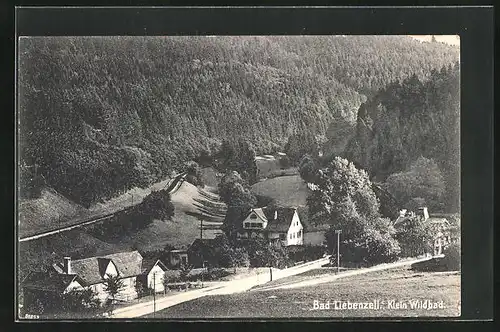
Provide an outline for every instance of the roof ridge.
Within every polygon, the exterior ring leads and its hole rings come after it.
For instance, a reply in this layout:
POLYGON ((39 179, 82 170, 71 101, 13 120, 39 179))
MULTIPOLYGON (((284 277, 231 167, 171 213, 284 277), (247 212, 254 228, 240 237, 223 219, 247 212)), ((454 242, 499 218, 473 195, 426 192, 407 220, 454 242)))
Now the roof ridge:
POLYGON ((88 257, 76 259, 72 259, 72 262, 89 260, 94 259, 104 258, 105 259, 111 259, 108 257, 123 254, 131 254, 136 253, 140 255, 142 258, 142 256, 138 250, 133 250, 135 251, 126 251, 116 252, 111 254, 103 255, 99 255, 88 257))

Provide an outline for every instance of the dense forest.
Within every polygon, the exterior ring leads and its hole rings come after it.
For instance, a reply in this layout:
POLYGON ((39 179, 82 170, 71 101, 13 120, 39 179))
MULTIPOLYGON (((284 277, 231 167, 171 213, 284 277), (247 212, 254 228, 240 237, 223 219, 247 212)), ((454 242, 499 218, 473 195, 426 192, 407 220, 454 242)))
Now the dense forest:
POLYGON ((355 136, 350 140, 344 153, 346 157, 368 172, 376 181, 386 181, 389 189, 404 198, 403 205, 409 199, 421 199, 426 197, 427 204, 448 212, 458 212, 460 205, 460 83, 459 63, 436 70, 432 70, 428 80, 422 81, 415 74, 401 82, 390 84, 361 106, 359 110, 355 136), (434 204, 443 203, 441 207, 434 204), (415 196, 409 198, 410 193, 415 196))
MULTIPOLYGON (((87 204, 112 196, 133 186, 144 186, 165 176, 184 162, 203 154, 216 154, 223 139, 245 138, 257 153, 267 153, 282 149, 290 136, 305 131, 314 132, 317 138, 335 140, 335 123, 345 129, 355 125, 359 106, 366 101, 357 118, 357 135, 348 149, 353 158, 374 173, 383 174, 404 169, 406 162, 395 163, 393 159, 374 154, 369 146, 383 141, 379 133, 389 132, 379 126, 393 124, 375 117, 374 113, 401 118, 401 131, 417 132, 416 125, 429 130, 439 129, 436 123, 444 118, 436 112, 459 100, 453 97, 453 86, 431 79, 439 74, 443 81, 449 74, 433 71, 458 60, 458 48, 438 43, 422 43, 403 36, 334 36, 272 37, 51 37, 20 39, 18 89, 19 93, 20 151, 22 160, 21 183, 44 183, 77 202, 87 204), (398 104, 418 92, 387 85, 392 82, 402 82, 410 76, 415 89, 425 89, 425 100, 403 109, 398 104), (360 122, 369 118, 375 121, 365 128, 377 132, 371 136, 363 135, 360 122), (450 89, 450 97, 441 98, 440 89, 450 89), (388 169, 387 161, 394 162, 394 169, 388 169), (438 84, 435 92, 430 84, 438 84), (394 107, 401 111, 389 113, 394 107), (400 89, 393 98, 389 95, 400 89), (413 118, 423 119, 413 123, 413 118), (387 111, 380 111, 379 104, 387 111)), ((401 137, 401 146, 416 147, 408 153, 430 155, 443 163, 450 163, 449 159, 434 156, 450 143, 438 141, 452 136, 449 128, 428 138, 437 145, 411 142, 401 137), (428 145, 429 151, 421 150, 428 145)))

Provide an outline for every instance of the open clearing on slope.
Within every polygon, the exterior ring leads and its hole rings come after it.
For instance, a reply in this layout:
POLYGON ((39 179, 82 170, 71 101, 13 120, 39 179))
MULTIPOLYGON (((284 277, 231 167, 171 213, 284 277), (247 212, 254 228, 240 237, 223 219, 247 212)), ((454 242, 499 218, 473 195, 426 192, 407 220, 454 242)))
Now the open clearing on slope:
POLYGON ((265 180, 257 183, 252 186, 252 190, 255 194, 267 196, 275 199, 279 205, 288 206, 306 206, 306 200, 310 192, 311 192, 306 183, 301 178, 299 175, 293 175, 289 176, 283 176, 265 180))
POLYGON ((89 212, 88 210, 63 196, 51 188, 43 188, 39 198, 29 199, 22 199, 19 203, 19 235, 22 237, 49 229, 60 227, 67 220, 89 212))
POLYGON ((227 209, 226 205, 222 203, 217 195, 208 192, 184 181, 176 191, 171 196, 171 200, 175 207, 175 213, 172 219, 163 221, 156 220, 146 228, 128 236, 121 236, 116 241, 120 243, 126 243, 137 248, 142 251, 158 250, 164 248, 167 243, 177 248, 187 248, 194 240, 200 236, 201 219, 203 219, 203 238, 213 238, 222 232, 220 229, 227 209))
MULTIPOLYGON (((220 214, 225 212, 226 208, 217 195, 200 190, 185 181, 171 197, 175 207, 175 216, 170 220, 164 221, 156 220, 145 228, 132 234, 122 235, 113 239, 107 238, 97 238, 86 232, 84 228, 53 235, 19 244, 19 262, 20 271, 23 276, 30 270, 36 269, 50 262, 54 253, 60 256, 70 256, 78 258, 109 254, 114 252, 125 251, 135 248, 141 251, 147 251, 163 249, 167 243, 179 248, 187 248, 200 234, 200 217, 204 217, 203 228, 203 238, 212 238, 221 233, 220 226, 223 219, 220 214)), ((65 201, 57 193, 49 192, 51 199, 69 211, 78 210, 69 201, 65 201)), ((37 210, 37 214, 51 209, 47 208, 37 210)))
MULTIPOLYGON (((156 318, 226 318, 230 317, 247 318, 288 318, 292 317, 303 318, 381 317, 437 317, 460 316, 460 276, 458 272, 442 273, 415 273, 407 267, 370 273, 337 280, 331 283, 294 289, 286 289, 263 291, 254 291, 230 295, 205 297, 171 307, 156 313, 156 318), (313 310, 313 300, 324 302, 331 301, 368 302, 376 300, 381 300, 381 306, 379 310, 372 309, 356 310, 313 310), (429 300, 434 302, 443 301, 445 309, 409 309, 391 309, 387 302, 392 300, 407 303, 411 300, 429 300)), ((149 315, 142 318, 153 317, 149 315)))
POLYGON ((165 189, 170 181, 170 179, 165 179, 146 188, 132 188, 121 195, 110 199, 101 203, 96 203, 89 207, 88 209, 68 199, 51 188, 43 188, 41 197, 33 199, 21 199, 19 205, 19 236, 22 238, 42 232, 76 224, 82 221, 119 211, 123 209, 139 203, 154 190, 160 190, 165 189))

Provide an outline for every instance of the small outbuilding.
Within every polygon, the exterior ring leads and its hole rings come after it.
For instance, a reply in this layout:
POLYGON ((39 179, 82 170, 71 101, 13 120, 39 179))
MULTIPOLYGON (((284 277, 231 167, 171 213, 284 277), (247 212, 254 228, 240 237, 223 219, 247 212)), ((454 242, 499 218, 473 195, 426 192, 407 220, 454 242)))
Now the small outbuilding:
POLYGON ((218 266, 217 255, 217 247, 214 239, 200 239, 198 238, 192 243, 187 252, 188 254, 189 263, 196 268, 200 268, 210 266, 218 266))
POLYGON ((158 259, 143 259, 142 264, 142 271, 141 275, 137 277, 137 282, 141 283, 144 289, 150 289, 156 292, 164 292, 164 285, 163 281, 165 276, 165 273, 168 269, 162 261, 158 259))

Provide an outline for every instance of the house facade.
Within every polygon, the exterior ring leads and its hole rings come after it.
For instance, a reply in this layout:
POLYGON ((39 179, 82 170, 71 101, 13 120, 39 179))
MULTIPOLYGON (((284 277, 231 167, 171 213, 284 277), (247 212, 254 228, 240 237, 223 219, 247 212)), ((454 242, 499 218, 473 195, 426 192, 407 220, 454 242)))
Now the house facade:
POLYGON ((143 285, 141 286, 145 289, 153 290, 156 292, 164 292, 164 283, 165 273, 168 269, 166 265, 162 261, 158 259, 150 259, 148 260, 144 259, 142 263, 142 272, 140 276, 138 276, 137 281, 143 285))
POLYGON ((124 252, 103 256, 73 260, 69 257, 64 257, 63 261, 52 265, 52 269, 47 272, 33 272, 21 283, 24 296, 24 307, 29 307, 38 301, 44 302, 44 307, 49 307, 60 296, 73 290, 91 289, 96 295, 101 304, 106 303, 110 298, 105 285, 106 279, 112 276, 118 276, 124 286, 114 298, 119 301, 129 301, 138 298, 137 290, 139 285, 144 289, 150 289, 160 292, 164 291, 163 279, 168 268, 160 259, 144 259, 138 251, 124 252))
POLYGON ((407 222, 411 221, 415 221, 428 224, 432 226, 434 231, 433 248, 433 255, 441 255, 446 247, 451 244, 450 230, 449 232, 450 225, 446 218, 440 218, 430 217, 427 207, 421 207, 414 211, 409 211, 405 209, 400 210, 399 215, 394 224, 395 227, 399 227, 407 222))
POLYGON ((281 208, 257 208, 251 209, 246 217, 241 223, 236 232, 236 237, 241 240, 245 239, 260 238, 265 239, 273 243, 279 243, 286 246, 295 245, 304 245, 304 236, 303 227, 296 209, 292 207, 288 208, 279 207, 281 208))
POLYGON ((73 290, 84 290, 84 283, 77 275, 67 275, 55 273, 41 272, 32 272, 22 281, 23 297, 23 307, 28 310, 38 303, 42 305, 44 309, 52 309, 61 295, 72 291, 73 290))
POLYGON ((73 260, 69 257, 65 257, 63 262, 54 264, 53 267, 56 272, 61 275, 76 275, 81 282, 81 287, 93 290, 96 294, 101 303, 105 303, 109 298, 109 294, 106 291, 105 280, 111 276, 118 276, 122 281, 124 286, 116 296, 115 298, 120 301, 129 301, 138 297, 136 289, 137 277, 141 275, 142 271, 142 257, 137 250, 132 252, 122 252, 104 256, 73 260))
POLYGON ((187 250, 181 249, 175 249, 177 250, 172 250, 168 252, 168 260, 167 264, 168 264, 170 268, 179 268, 182 264, 187 265, 188 263, 188 255, 187 250))

